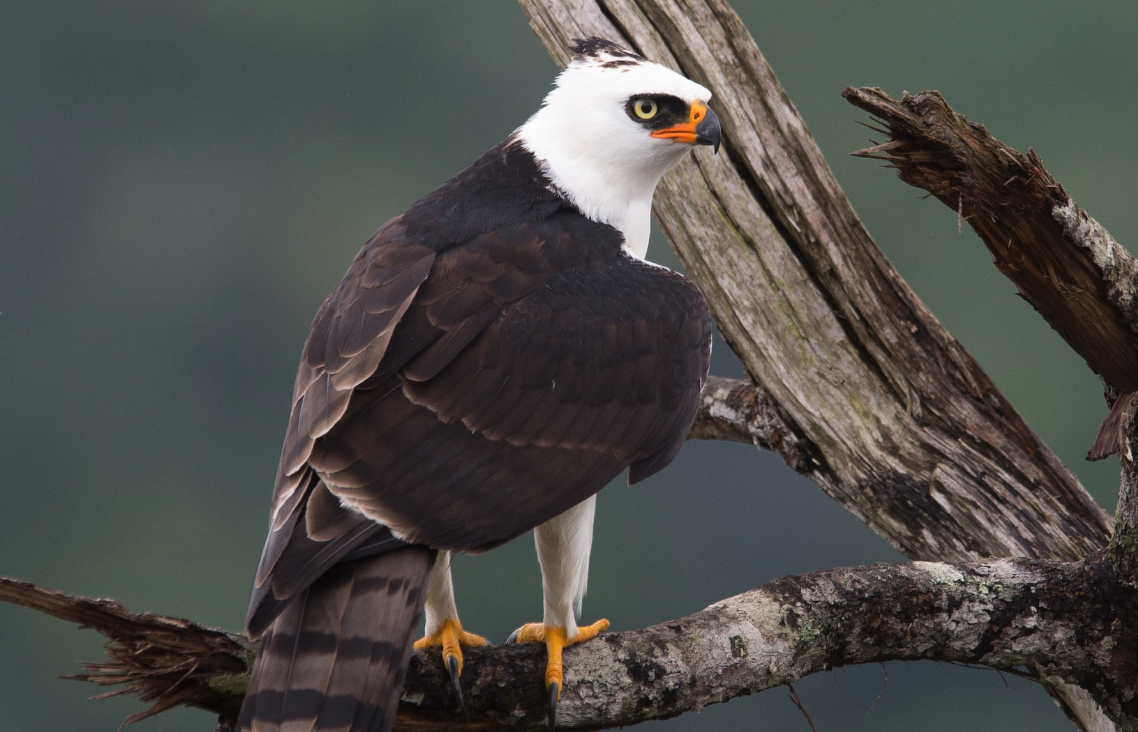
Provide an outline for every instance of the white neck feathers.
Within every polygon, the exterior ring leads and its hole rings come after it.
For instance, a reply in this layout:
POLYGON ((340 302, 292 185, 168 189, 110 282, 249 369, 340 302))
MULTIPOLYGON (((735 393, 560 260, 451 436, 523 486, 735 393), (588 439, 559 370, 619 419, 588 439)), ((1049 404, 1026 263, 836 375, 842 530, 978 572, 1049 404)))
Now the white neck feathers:
POLYGON ((643 94, 672 94, 686 100, 709 99, 710 91, 662 66, 646 61, 608 68, 602 59, 577 59, 562 72, 542 106, 517 132, 520 141, 538 160, 554 186, 589 219, 616 227, 624 236, 626 251, 643 260, 648 244, 652 196, 661 177, 691 149, 689 145, 651 137, 646 129, 629 118, 625 108, 630 98, 643 94))

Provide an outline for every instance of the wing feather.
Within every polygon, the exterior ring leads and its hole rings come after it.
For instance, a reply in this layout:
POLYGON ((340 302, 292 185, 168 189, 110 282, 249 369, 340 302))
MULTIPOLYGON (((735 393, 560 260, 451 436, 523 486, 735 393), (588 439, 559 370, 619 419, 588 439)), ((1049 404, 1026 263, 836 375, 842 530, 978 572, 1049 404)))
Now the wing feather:
POLYGON ((273 535, 267 543, 250 618, 258 601, 275 613, 283 599, 360 546, 388 546, 364 529, 369 524, 390 532, 393 540, 453 550, 481 551, 507 541, 588 498, 632 464, 636 481, 668 464, 683 442, 694 415, 709 356, 710 320, 700 292, 682 276, 621 254, 619 233, 568 210, 478 234, 463 243, 434 250, 411 239, 399 218, 377 233, 317 315, 301 367, 279 475, 273 535), (308 470, 315 478, 298 481, 308 470))

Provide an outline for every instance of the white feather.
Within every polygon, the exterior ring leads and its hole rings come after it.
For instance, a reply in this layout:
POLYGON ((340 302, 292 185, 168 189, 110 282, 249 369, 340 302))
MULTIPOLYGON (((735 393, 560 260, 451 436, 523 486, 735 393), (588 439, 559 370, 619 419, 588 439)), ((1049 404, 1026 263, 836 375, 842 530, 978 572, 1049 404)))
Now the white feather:
POLYGON ((430 575, 427 595, 425 605, 425 636, 431 637, 438 633, 446 620, 458 620, 458 615, 454 595, 453 583, 451 573, 451 551, 439 551, 430 575))
POLYGON ((626 250, 643 260, 648 244, 652 195, 661 177, 692 148, 689 144, 651 137, 650 132, 627 116, 626 105, 632 97, 650 94, 671 94, 690 104, 694 100, 709 101, 710 90, 658 64, 642 60, 633 64, 605 67, 614 57, 602 55, 576 59, 560 74, 542 106, 517 132, 524 147, 543 163, 544 170, 558 190, 569 197, 587 218, 616 227, 624 236, 626 250))
POLYGON ((588 569, 591 550, 596 500, 595 495, 536 528, 534 534, 537 552, 542 571, 544 603, 544 626, 564 628, 568 638, 572 639, 577 633, 576 618, 580 611, 587 588, 588 569))

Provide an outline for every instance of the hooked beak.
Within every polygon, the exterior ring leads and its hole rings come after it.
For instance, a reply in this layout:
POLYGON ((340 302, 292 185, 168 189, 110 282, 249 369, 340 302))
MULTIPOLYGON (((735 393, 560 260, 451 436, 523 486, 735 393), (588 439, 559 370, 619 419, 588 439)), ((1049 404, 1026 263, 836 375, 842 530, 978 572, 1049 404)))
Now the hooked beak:
POLYGON ((720 123, 713 111, 700 100, 692 101, 689 111, 689 117, 687 121, 673 126, 653 131, 650 135, 657 138, 692 144, 713 146, 714 152, 718 152, 721 142, 722 133, 720 123))

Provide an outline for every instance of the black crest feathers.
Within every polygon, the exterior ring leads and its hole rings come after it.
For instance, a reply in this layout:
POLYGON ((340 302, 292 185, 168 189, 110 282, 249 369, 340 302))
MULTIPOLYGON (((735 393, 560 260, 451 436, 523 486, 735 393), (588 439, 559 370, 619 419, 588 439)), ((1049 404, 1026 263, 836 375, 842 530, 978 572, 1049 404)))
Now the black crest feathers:
POLYGON ((644 57, 611 41, 594 36, 583 39, 574 39, 569 48, 575 59, 597 58, 602 55, 634 61, 647 61, 644 57))

